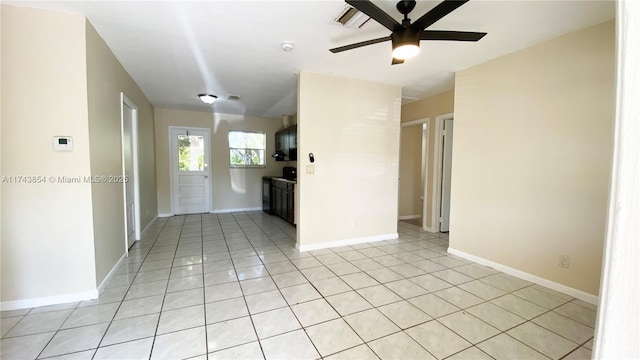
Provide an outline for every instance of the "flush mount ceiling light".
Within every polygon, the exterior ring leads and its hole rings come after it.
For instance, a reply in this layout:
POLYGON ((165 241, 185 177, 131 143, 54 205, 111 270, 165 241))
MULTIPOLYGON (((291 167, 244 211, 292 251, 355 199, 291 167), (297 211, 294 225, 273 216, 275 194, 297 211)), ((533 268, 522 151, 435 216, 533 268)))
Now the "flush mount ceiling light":
POLYGON ((282 51, 289 52, 293 50, 294 49, 294 45, 293 43, 289 41, 286 41, 281 44, 282 51))
POLYGON ((216 101, 217 97, 217 96, 209 94, 198 94, 198 96, 203 103, 208 104, 212 104, 216 101))

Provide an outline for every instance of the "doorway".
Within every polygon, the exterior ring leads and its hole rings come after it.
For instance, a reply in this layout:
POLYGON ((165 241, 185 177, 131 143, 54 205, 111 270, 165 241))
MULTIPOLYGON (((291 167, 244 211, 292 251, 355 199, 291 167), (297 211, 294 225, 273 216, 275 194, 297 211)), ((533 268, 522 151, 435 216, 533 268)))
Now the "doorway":
POLYGON ((140 239, 139 185, 138 166, 137 106, 121 92, 121 106, 122 172, 124 178, 123 187, 124 207, 125 249, 127 254, 134 242, 140 239))
POLYGON ((210 150, 210 130, 205 128, 179 127, 169 126, 171 199, 172 213, 176 215, 185 214, 208 213, 211 208, 210 150))
POLYGON ((434 187, 433 192, 435 195, 433 199, 433 213, 432 222, 435 232, 449 232, 450 209, 451 187, 452 153, 453 125, 453 114, 446 114, 436 117, 436 122, 435 151, 434 155, 435 163, 433 185, 434 187))
POLYGON ((427 175, 427 160, 429 125, 429 118, 403 123, 401 131, 399 173, 398 208, 398 220, 404 221, 418 226, 427 230, 426 201, 425 187, 427 175))

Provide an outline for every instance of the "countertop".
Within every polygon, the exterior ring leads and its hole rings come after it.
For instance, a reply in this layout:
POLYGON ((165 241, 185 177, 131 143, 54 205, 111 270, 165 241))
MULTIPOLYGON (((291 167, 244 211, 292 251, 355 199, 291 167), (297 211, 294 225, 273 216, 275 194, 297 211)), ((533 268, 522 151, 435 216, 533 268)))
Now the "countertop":
POLYGON ((281 181, 289 183, 297 184, 297 181, 295 180, 290 180, 280 177, 272 177, 272 180, 281 181))

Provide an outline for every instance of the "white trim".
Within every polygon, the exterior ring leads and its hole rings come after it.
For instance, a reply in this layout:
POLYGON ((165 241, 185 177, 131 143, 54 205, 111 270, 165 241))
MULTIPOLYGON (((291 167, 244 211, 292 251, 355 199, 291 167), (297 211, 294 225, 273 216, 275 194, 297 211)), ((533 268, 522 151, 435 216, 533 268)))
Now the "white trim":
POLYGON ((398 220, 405 220, 418 219, 422 217, 422 216, 418 214, 416 215, 410 215, 402 216, 398 216, 398 220))
POLYGON ((157 216, 155 216, 145 227, 141 233, 141 239, 143 238, 145 234, 151 226, 152 225, 156 222, 159 217, 157 216))
POLYGON ((435 232, 440 232, 440 207, 441 197, 442 161, 442 151, 441 153, 444 121, 448 119, 453 119, 454 115, 453 113, 444 114, 436 116, 435 123, 434 161, 432 185, 432 224, 431 229, 435 232))
POLYGON ((431 227, 423 227, 423 230, 427 232, 434 233, 436 232, 433 226, 431 227))
MULTIPOLYGON (((422 141, 421 160, 423 173, 421 176, 423 198, 422 203, 422 210, 423 214, 417 218, 423 217, 423 220, 421 228, 427 232, 430 228, 426 227, 427 211, 428 206, 427 201, 427 180, 428 168, 427 170, 428 162, 429 146, 430 118, 428 117, 403 123, 401 123, 401 128, 426 124, 426 129, 422 129, 422 141)), ((406 218, 408 217, 398 216, 398 220, 414 219, 415 217, 406 218)), ((401 152, 402 146, 402 133, 400 133, 399 147, 401 152)), ((399 198, 399 193, 400 189, 398 187, 398 200, 399 198)), ((399 167, 397 171, 401 171, 399 167)))
POLYGON ((426 122, 424 123, 422 133, 421 165, 422 199, 422 229, 425 230, 427 229, 427 211, 428 205, 427 198, 428 170, 428 166, 429 144, 430 146, 429 138, 430 126, 428 117, 426 122))
POLYGON ((390 234, 383 234, 374 236, 349 239, 334 241, 319 243, 320 244, 302 245, 296 242, 296 248, 299 252, 303 252, 323 249, 330 248, 374 242, 380 241, 398 239, 398 233, 392 233, 390 234))
MULTIPOLYGON (((206 142, 205 151, 208 155, 208 160, 209 160, 207 169, 208 173, 206 176, 208 185, 207 203, 205 212, 207 211, 211 212, 212 208, 213 189, 212 178, 212 168, 213 158, 211 150, 211 128, 206 128, 183 126, 168 126, 169 150, 170 185, 170 196, 171 212, 172 216, 176 214, 175 207, 174 190, 175 176, 175 172, 173 169, 173 158, 174 151, 177 152, 177 148, 173 148, 174 142, 173 131, 180 130, 193 130, 206 132, 206 142)), ((180 214, 184 216, 189 214, 180 214)))
POLYGON ((218 209, 210 211, 210 213, 215 214, 224 213, 243 212, 247 212, 252 211, 250 212, 257 211, 261 211, 264 209, 261 207, 256 207, 252 208, 243 208, 223 209, 218 209))
POLYGON ((0 311, 5 311, 22 309, 43 306, 61 304, 65 303, 82 301, 96 299, 98 298, 98 293, 97 289, 79 292, 59 295, 58 295, 33 298, 0 302, 0 311))
POLYGON ((451 254, 476 263, 493 268, 504 273, 551 289, 571 296, 594 305, 598 303, 598 296, 558 283, 537 276, 502 264, 498 263, 449 247, 447 251, 451 254))
POLYGON ((160 213, 158 214, 158 218, 164 218, 171 217, 175 215, 173 212, 169 212, 171 213, 160 213))
POLYGON ((123 261, 129 255, 125 252, 121 257, 116 263, 105 277, 100 284, 97 289, 98 294, 101 294, 104 290, 104 288, 108 282, 114 275, 123 261))
MULTIPOLYGON (((98 294, 100 294, 103 292, 104 288, 108 282, 114 275, 119 268, 124 259, 128 257, 128 251, 121 256, 121 257, 116 263, 105 277, 97 288, 98 294)), ((156 221, 159 218, 156 216, 149 222, 141 233, 141 239, 148 230, 156 221)), ((135 240, 139 241, 140 239, 135 240)))
MULTIPOLYGON (((121 94, 121 149, 122 171, 122 177, 126 176, 125 168, 124 139, 124 105, 128 106, 132 111, 131 127, 132 147, 132 155, 134 202, 134 242, 140 240, 141 236, 140 193, 138 150, 138 109, 135 103, 130 100, 122 91, 121 94)), ((124 219, 125 239, 125 253, 128 257, 128 242, 127 215, 126 182, 123 182, 124 219)))
POLYGON ((638 186, 640 179, 640 153, 637 140, 640 136, 640 105, 637 100, 640 95, 640 49, 637 45, 640 41, 640 1, 617 1, 616 20, 616 52, 617 58, 616 81, 616 103, 611 174, 609 193, 606 232, 600 290, 601 301, 598 307, 593 353, 593 359, 640 359, 640 325, 638 321, 640 317, 640 308, 638 302, 640 291, 640 266, 638 262, 640 255, 640 227, 637 222, 640 215, 640 194, 638 186))
POLYGON ((430 120, 430 118, 424 118, 420 119, 407 122, 401 123, 401 127, 407 127, 416 125, 420 125, 424 123, 428 123, 430 120))

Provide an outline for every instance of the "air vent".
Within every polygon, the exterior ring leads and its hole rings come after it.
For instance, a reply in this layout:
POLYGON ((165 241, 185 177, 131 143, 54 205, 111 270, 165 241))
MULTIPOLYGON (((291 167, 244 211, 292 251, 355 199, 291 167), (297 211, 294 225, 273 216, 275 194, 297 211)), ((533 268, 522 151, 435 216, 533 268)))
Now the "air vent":
POLYGON ((236 101, 240 99, 240 97, 236 95, 228 95, 227 99, 230 100, 236 101))
POLYGON ((333 22, 344 26, 350 28, 354 29, 358 29, 362 27, 370 18, 370 17, 356 9, 348 5, 346 5, 342 11, 334 18, 333 22))

